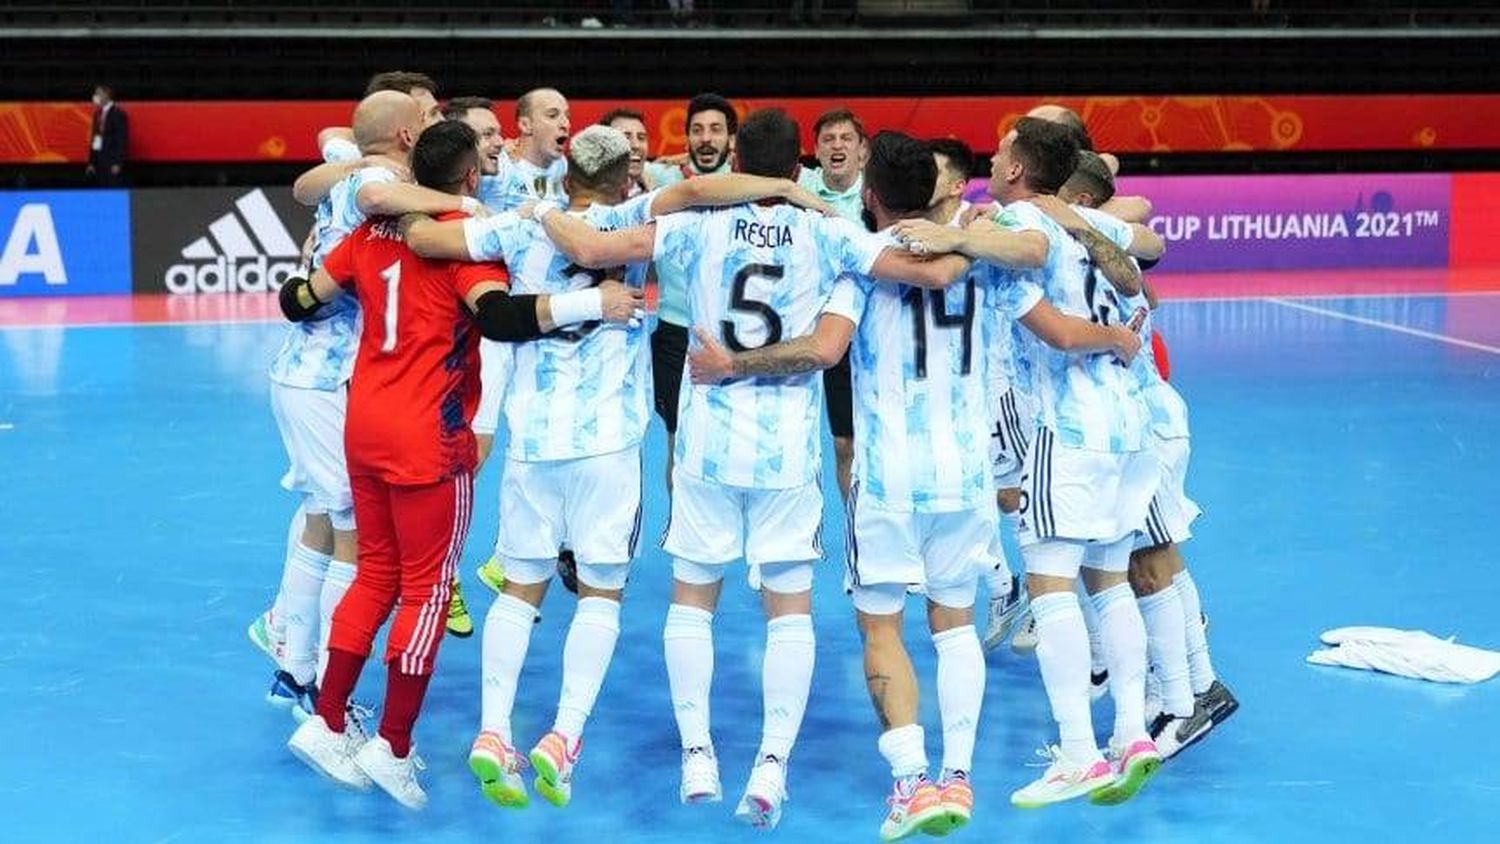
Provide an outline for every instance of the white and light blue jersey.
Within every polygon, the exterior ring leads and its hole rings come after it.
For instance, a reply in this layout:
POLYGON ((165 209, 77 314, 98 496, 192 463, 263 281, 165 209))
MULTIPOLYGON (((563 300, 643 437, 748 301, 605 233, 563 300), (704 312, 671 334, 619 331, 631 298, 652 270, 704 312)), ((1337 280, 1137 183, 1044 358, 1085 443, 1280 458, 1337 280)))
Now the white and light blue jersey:
MULTIPOLYGON (((672 266, 657 262, 656 269, 658 292, 657 314, 660 321, 685 327, 689 321, 689 308, 687 300, 687 287, 688 279, 672 266)), ((708 173, 700 173, 694 164, 668 165, 657 162, 646 162, 643 169, 647 182, 657 188, 663 188, 695 176, 732 172, 731 165, 727 159, 720 167, 708 173)))
MULTIPOLYGON (((658 220, 655 253, 658 268, 669 267, 686 279, 691 324, 709 330, 731 351, 749 350, 810 332, 837 278, 845 272, 868 273, 885 244, 846 220, 826 217, 785 204, 769 206, 751 205, 669 215, 658 220)), ((821 465, 820 430, 822 394, 821 372, 802 375, 737 379, 718 385, 696 385, 684 376, 681 388, 674 464, 694 477, 729 486, 759 489, 793 488, 814 481, 821 465)))
MULTIPOLYGON (((347 293, 321 307, 313 318, 290 326, 287 335, 270 368, 270 379, 285 386, 329 391, 338 389, 351 378, 358 349, 361 311, 357 298, 347 293)), ((356 199, 359 191, 366 185, 399 181, 394 173, 383 167, 366 167, 356 171, 335 185, 319 205, 315 214, 315 239, 311 265, 315 270, 343 238, 364 222, 366 216, 359 210, 356 199)))
POLYGON ((513 210, 526 202, 541 200, 554 202, 563 207, 569 204, 564 188, 564 178, 567 172, 566 158, 558 158, 545 167, 539 167, 526 159, 512 160, 502 153, 500 171, 496 176, 482 176, 476 198, 490 210, 497 213, 513 210))
MULTIPOLYGON (((639 444, 645 432, 651 404, 650 357, 645 328, 592 322, 558 329, 535 341, 513 344, 513 369, 503 406, 509 437, 508 456, 523 462, 566 460, 612 453, 639 444)), ((465 222, 465 233, 473 260, 504 260, 511 275, 511 293, 545 295, 564 293, 598 285, 605 277, 620 278, 621 273, 578 267, 552 243, 539 223, 504 214, 465 222)), ((648 223, 654 194, 646 194, 616 206, 593 205, 576 214, 601 231, 627 228, 648 223)), ((636 287, 645 285, 646 263, 623 267, 623 282, 636 287)))
POLYGON ((1131 372, 1137 379, 1149 414, 1151 431, 1159 438, 1168 439, 1186 438, 1190 436, 1187 405, 1179 392, 1163 378, 1154 357, 1153 346, 1151 342, 1153 315, 1144 292, 1132 297, 1121 297, 1127 309, 1120 319, 1127 322, 1136 309, 1144 309, 1146 316, 1139 332, 1143 342, 1142 349, 1131 364, 1131 372))
MULTIPOLYGON (((1052 430, 1064 446, 1114 453, 1134 452, 1144 448, 1148 417, 1137 379, 1112 354, 1072 354, 1051 347, 1017 323, 1013 327, 1015 362, 1015 386, 1035 401, 1038 422, 1052 430)), ((1100 282, 1085 248, 1052 219, 1029 202, 1021 201, 1006 206, 997 213, 996 222, 1011 231, 1035 230, 1047 235, 1049 245, 1044 268, 1011 271, 1015 284, 1001 295, 1011 318, 1017 321, 1044 297, 1063 314, 1099 322, 1118 319, 1124 307, 1112 286, 1100 282)), ((1128 224, 1091 209, 1076 208, 1100 233, 1125 249, 1133 238, 1128 224)))
MULTIPOLYGON (((850 319, 855 325, 850 354, 855 411, 855 457, 853 472, 861 497, 867 496, 881 508, 898 512, 941 513, 994 507, 995 496, 989 453, 989 424, 993 416, 987 393, 985 355, 979 320, 990 292, 986 284, 972 276, 943 290, 930 290, 852 275, 841 278, 823 311, 850 319)), ((883 243, 894 244, 894 238, 882 232, 883 243)))

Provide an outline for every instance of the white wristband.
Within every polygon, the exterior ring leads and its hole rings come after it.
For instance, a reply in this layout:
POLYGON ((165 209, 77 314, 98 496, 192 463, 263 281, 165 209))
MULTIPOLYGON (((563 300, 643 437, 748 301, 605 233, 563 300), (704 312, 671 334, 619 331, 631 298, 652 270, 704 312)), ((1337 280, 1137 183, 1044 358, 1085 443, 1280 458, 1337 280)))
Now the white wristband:
POLYGON ((563 326, 602 319, 602 293, 597 287, 561 294, 550 295, 549 302, 553 324, 563 326))
POLYGON ((535 221, 540 222, 549 214, 558 209, 558 205, 550 201, 543 201, 537 203, 533 208, 532 213, 532 217, 535 221))
POLYGON ((461 198, 461 208, 465 213, 474 214, 482 207, 482 203, 477 198, 469 196, 465 196, 461 198))

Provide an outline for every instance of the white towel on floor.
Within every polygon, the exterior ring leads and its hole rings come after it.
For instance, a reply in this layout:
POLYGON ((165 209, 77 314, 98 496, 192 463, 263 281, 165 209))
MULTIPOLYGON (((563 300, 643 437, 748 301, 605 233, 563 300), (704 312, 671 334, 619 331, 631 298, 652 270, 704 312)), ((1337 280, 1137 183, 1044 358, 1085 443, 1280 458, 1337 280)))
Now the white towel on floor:
POLYGON ((1379 671, 1396 675, 1447 683, 1479 683, 1500 673, 1500 652, 1458 644, 1451 639, 1441 639, 1424 631, 1362 626, 1326 630, 1321 637, 1323 643, 1333 647, 1313 652, 1307 659, 1308 663, 1379 671))

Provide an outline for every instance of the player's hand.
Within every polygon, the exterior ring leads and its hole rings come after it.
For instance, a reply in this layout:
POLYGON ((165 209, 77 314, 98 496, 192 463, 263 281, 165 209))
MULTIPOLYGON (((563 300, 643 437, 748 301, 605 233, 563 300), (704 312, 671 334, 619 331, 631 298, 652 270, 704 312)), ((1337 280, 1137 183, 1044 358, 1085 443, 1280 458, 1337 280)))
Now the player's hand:
POLYGON ((960 217, 960 226, 966 228, 976 220, 982 217, 987 218, 991 216, 999 206, 995 203, 977 203, 972 205, 963 211, 960 217))
POLYGON ((808 190, 793 182, 790 182, 785 194, 785 199, 792 204, 831 217, 837 216, 836 210, 829 204, 808 190))
POLYGON ((1069 231, 1091 228, 1090 224, 1069 205, 1055 196, 1049 195, 1039 195, 1028 199, 1031 203, 1069 231))
POLYGON ((522 220, 534 219, 534 211, 539 201, 534 199, 524 202, 512 210, 522 220))
POLYGON ((715 384, 734 377, 734 359, 732 354, 724 347, 703 327, 695 327, 693 332, 697 343, 688 353, 690 378, 694 384, 715 384))
POLYGON ((1121 363, 1128 366, 1140 351, 1142 346, 1142 339, 1137 333, 1122 325, 1113 325, 1109 329, 1114 336, 1114 354, 1121 363))
POLYGON ((963 233, 959 229, 925 220, 902 220, 893 227, 892 232, 909 251, 919 254, 944 253, 957 251, 963 240, 963 233))
POLYGON ((638 328, 643 324, 645 317, 645 308, 644 291, 615 280, 606 280, 599 285, 601 296, 601 308, 604 321, 624 325, 631 328, 638 328))

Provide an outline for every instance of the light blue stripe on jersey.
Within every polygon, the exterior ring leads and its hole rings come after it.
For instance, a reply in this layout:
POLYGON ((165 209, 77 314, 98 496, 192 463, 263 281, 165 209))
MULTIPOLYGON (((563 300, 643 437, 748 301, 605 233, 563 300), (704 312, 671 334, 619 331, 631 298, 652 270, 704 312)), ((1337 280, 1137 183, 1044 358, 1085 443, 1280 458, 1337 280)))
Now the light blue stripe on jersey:
POLYGON ((565 208, 569 202, 562 186, 567 170, 566 158, 556 159, 545 168, 539 167, 524 159, 511 161, 502 153, 501 170, 496 176, 481 177, 477 198, 493 212, 511 211, 528 201, 549 200, 565 208))
MULTIPOLYGON (((290 325, 284 342, 270 366, 270 379, 289 387, 330 391, 339 388, 351 378, 356 358, 361 324, 361 313, 357 297, 346 294, 321 308, 313 319, 290 325)), ((388 169, 371 167, 358 170, 334 186, 315 211, 315 238, 311 268, 319 268, 333 248, 366 219, 356 202, 358 191, 366 185, 398 181, 388 169)))
MULTIPOLYGON (((1016 364, 1014 385, 1035 400, 1038 421, 1055 432, 1059 442, 1069 447, 1117 453, 1144 449, 1148 414, 1136 380, 1111 354, 1075 355, 1052 348, 1016 322, 1012 334, 1016 364)), ((1089 282, 1092 264, 1085 249, 1058 224, 1029 202, 1022 201, 1003 207, 995 220, 1003 227, 1013 230, 1036 230, 1047 236, 1049 245, 1045 266, 1039 270, 1007 271, 1018 288, 1005 297, 1012 302, 1031 302, 1039 293, 1063 314, 1096 321, 1106 308, 1117 316, 1120 307, 1112 287, 1089 282)), ((1130 243, 1130 229, 1126 224, 1090 209, 1077 209, 1103 234, 1122 248, 1130 243)), ((1015 312, 1010 315, 1019 319, 1025 312, 1015 312)))
MULTIPOLYGON (((650 400, 649 356, 644 329, 612 324, 587 324, 561 328, 538 340, 515 345, 513 374, 503 405, 510 441, 508 453, 513 459, 529 462, 563 460, 612 453, 638 444, 644 434, 650 400)), ((512 291, 518 294, 555 294, 592 287, 603 274, 578 267, 557 250, 538 223, 508 215, 466 222, 466 231, 475 259, 505 259, 512 276, 512 291)), ((653 196, 648 193, 617 206, 590 206, 581 216, 601 231, 646 223, 653 196)), ((625 283, 639 287, 645 282, 645 264, 626 267, 625 283)))

